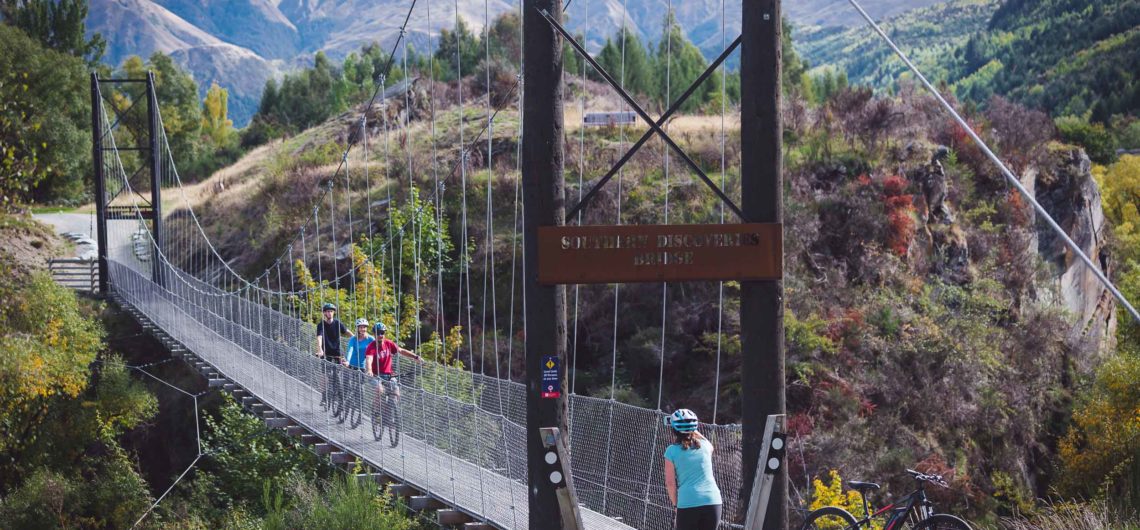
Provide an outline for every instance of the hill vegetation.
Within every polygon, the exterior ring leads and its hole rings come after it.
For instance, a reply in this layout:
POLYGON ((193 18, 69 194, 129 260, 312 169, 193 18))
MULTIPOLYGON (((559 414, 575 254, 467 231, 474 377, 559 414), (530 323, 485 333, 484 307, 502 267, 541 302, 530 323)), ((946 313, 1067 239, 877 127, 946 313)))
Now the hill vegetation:
MULTIPOLYGON (((985 106, 995 94, 1041 110, 1056 118, 1071 117, 1107 126, 1117 132, 1119 146, 1128 150, 1140 147, 1126 130, 1140 110, 1140 91, 1131 74, 1140 64, 1140 53, 1136 53, 1140 12, 1140 4, 1132 0, 1054 0, 1038 1, 956 0, 910 12, 884 22, 883 26, 932 81, 945 83, 962 100, 985 106)), ((876 34, 867 28, 808 28, 796 44, 818 71, 831 69, 846 73, 850 83, 892 90, 911 75, 876 34)))
MULTIPOLYGON (((988 24, 993 15, 1001 4, 1001 0, 953 0, 906 12, 882 22, 881 26, 924 71, 928 78, 935 80, 947 79, 960 69, 955 53, 988 24)), ((829 71, 837 76, 843 73, 852 84, 882 89, 897 88, 900 80, 911 78, 909 71, 898 57, 864 21, 851 27, 825 26, 809 26, 797 29, 794 46, 812 66, 812 75, 819 76, 829 71)))

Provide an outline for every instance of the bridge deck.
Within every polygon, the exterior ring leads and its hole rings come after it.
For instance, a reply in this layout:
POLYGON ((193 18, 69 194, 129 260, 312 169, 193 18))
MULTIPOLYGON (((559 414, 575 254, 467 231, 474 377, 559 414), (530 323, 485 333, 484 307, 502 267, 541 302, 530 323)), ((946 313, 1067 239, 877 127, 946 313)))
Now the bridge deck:
MULTIPOLYGON (((195 307, 178 304, 168 298, 170 294, 126 266, 112 263, 116 292, 184 346, 263 402, 308 429, 391 476, 428 492, 435 497, 499 528, 510 529, 527 529, 528 513, 526 485, 499 472, 511 470, 488 470, 446 452, 431 443, 402 432, 398 448, 391 448, 386 441, 373 440, 370 420, 366 417, 353 429, 349 422, 341 423, 321 407, 319 391, 305 382, 303 374, 291 374, 240 346, 202 322, 202 315, 195 307)), ((586 529, 631 529, 627 524, 582 507, 582 515, 586 529)))

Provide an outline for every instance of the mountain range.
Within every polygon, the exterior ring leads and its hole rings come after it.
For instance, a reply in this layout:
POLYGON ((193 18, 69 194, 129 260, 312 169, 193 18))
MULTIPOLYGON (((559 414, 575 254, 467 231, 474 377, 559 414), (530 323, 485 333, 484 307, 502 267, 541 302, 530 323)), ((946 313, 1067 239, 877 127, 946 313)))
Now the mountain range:
MULTIPOLYGON (((311 62, 313 54, 321 50, 336 60, 373 41, 387 47, 396 41, 410 2, 403 0, 91 0, 87 31, 102 34, 108 43, 105 61, 115 66, 131 55, 148 56, 157 50, 166 53, 191 72, 203 93, 214 82, 228 90, 231 118, 242 127, 254 113, 266 80, 311 62)), ((566 10, 569 30, 584 35, 589 49, 595 50, 624 26, 649 44, 657 40, 665 14, 671 7, 690 38, 709 58, 720 52, 723 25, 729 41, 740 31, 740 0, 571 0, 566 10)), ((458 15, 476 34, 483 29, 487 15, 492 19, 507 10, 520 9, 517 1, 451 2, 420 0, 413 11, 406 39, 418 49, 425 50, 441 28, 452 28, 458 15)), ((848 26, 862 22, 845 0, 809 0, 785 3, 786 16, 799 25, 848 26)), ((867 10, 879 18, 938 2, 934 0, 865 0, 867 10)))

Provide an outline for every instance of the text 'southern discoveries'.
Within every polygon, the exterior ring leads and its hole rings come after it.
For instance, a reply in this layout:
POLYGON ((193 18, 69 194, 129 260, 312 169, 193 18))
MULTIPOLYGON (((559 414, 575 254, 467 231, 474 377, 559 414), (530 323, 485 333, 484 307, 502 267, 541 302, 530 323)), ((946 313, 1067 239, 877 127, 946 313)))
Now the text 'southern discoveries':
POLYGON ((637 250, 648 250, 633 256, 633 265, 638 266, 681 265, 693 265, 694 253, 688 249, 757 246, 761 243, 760 233, 744 233, 694 234, 667 234, 654 236, 642 235, 617 235, 563 236, 561 242, 561 250, 607 250, 614 249, 637 250))

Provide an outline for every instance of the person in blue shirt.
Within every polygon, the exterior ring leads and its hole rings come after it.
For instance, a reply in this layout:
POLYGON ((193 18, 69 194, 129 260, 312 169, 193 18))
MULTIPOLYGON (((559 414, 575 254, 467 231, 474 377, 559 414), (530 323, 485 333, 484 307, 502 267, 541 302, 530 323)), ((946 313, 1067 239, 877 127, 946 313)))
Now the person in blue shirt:
POLYGON ((355 370, 364 371, 365 369, 366 350, 371 343, 375 341, 375 338, 368 334, 368 330, 369 322, 365 318, 360 318, 355 321, 356 327, 356 333, 348 342, 345 361, 346 365, 355 370))
POLYGON ((698 432, 698 417, 689 409, 679 409, 665 418, 665 424, 672 428, 677 441, 665 450, 664 474, 669 498, 677 508, 675 529, 680 530, 716 530, 720 522, 722 511, 722 497, 714 477, 712 461, 713 445, 698 432))

